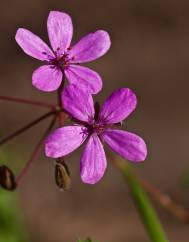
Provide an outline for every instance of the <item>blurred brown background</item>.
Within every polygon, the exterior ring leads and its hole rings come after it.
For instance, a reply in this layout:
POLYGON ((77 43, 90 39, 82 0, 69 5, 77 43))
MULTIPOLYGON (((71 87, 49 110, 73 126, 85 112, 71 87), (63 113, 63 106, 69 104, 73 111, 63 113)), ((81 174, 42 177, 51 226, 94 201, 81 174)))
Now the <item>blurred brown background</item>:
MULTIPOLYGON (((74 27, 74 42, 83 35, 100 28, 108 31, 112 39, 112 46, 107 55, 88 65, 101 74, 104 80, 104 90, 97 96, 101 101, 115 89, 121 87, 130 87, 136 91, 139 102, 138 108, 126 122, 126 129, 138 133, 147 141, 149 152, 148 158, 143 164, 137 165, 136 169, 153 183, 169 193, 178 202, 189 208, 189 191, 181 186, 179 181, 183 174, 189 167, 189 133, 188 129, 189 117, 188 111, 189 97, 188 93, 189 79, 189 2, 185 0, 178 1, 174 0, 146 0, 142 1, 136 0, 102 0, 98 1, 80 0, 34 0, 30 1, 18 0, 0 1, 0 77, 0 95, 9 95, 46 101, 55 100, 55 94, 42 93, 31 86, 31 73, 41 63, 25 55, 17 45, 14 39, 15 33, 18 27, 26 27, 47 41, 46 20, 50 10, 64 11, 72 15, 74 27)), ((72 188, 70 192, 59 192, 53 181, 54 164, 52 160, 45 158, 43 154, 38 157, 18 190, 20 201, 29 231, 33 242, 71 242, 76 241, 76 237, 84 237, 88 235, 100 242, 145 242, 149 241, 145 231, 121 176, 110 163, 104 179, 98 184, 94 186, 88 186, 81 183, 79 175, 79 153, 75 152, 67 158, 72 174, 72 188)), ((46 110, 29 106, 8 104, 1 101, 0 106, 1 117, 0 136, 2 137, 39 115, 46 110)), ((20 160, 19 167, 21 167, 42 134, 42 130, 47 123, 45 122, 4 147, 11 166, 17 167, 16 161, 20 160)), ((171 242, 189 242, 189 227, 180 223, 157 205, 158 211, 166 231, 171 242)))

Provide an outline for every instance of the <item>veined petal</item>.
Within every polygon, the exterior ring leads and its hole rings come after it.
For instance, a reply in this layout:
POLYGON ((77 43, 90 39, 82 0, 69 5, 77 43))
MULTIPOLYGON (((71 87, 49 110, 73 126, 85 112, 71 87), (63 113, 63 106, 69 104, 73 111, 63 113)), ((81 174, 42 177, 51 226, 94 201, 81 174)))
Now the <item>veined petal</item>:
POLYGON ((65 126, 67 127, 60 128, 56 130, 48 136, 48 137, 45 142, 45 152, 46 156, 54 158, 58 158, 66 155, 70 153, 76 149, 84 142, 87 137, 87 133, 85 128, 81 126, 65 126))
POLYGON ((66 86, 62 94, 62 100, 64 108, 70 113, 71 113, 73 117, 79 120, 89 123, 93 120, 94 116, 94 106, 92 96, 87 92, 81 89, 74 85, 70 85, 72 84, 66 86))
POLYGON ((90 136, 89 140, 84 150, 81 158, 80 169, 81 178, 84 183, 93 184, 97 183, 103 176, 107 166, 107 163, 105 154, 103 146, 101 142, 96 133, 94 133, 94 134, 90 136))
POLYGON ((53 49, 55 51, 61 54, 63 54, 63 53, 70 45, 73 33, 73 30, 72 21, 69 15, 65 13, 57 11, 51 11, 48 17, 47 24, 48 33, 50 42, 53 49))
POLYGON ((120 122, 129 116, 130 113, 135 109, 137 104, 137 100, 136 96, 132 91, 131 89, 127 88, 122 88, 114 92, 107 98, 102 107, 100 111, 99 118, 99 120, 101 120, 106 123, 110 124, 112 123, 116 123, 120 122))
POLYGON ((42 91, 49 92, 57 90, 60 85, 62 81, 62 72, 56 67, 52 65, 43 65, 34 71, 32 77, 32 84, 38 89, 42 91))
POLYGON ((101 136, 104 141, 110 146, 110 148, 120 155, 122 157, 130 161, 137 162, 144 161, 147 155, 147 148, 145 143, 144 140, 135 134, 128 132, 120 130, 107 129, 101 136))
POLYGON ((102 30, 98 30, 98 31, 89 34, 84 37, 77 43, 73 46, 69 53, 70 57, 73 58, 73 63, 82 63, 91 61, 96 59, 100 57, 106 53, 110 47, 111 43, 109 35, 106 31, 102 30))
POLYGON ((68 80, 71 84, 74 84, 85 91, 92 93, 90 94, 95 94, 99 92, 102 88, 102 80, 98 73, 86 67, 81 66, 77 65, 70 65, 65 71, 66 76, 68 80))
POLYGON ((15 38, 18 44, 26 54, 35 58, 42 61, 48 61, 54 57, 54 55, 53 53, 46 43, 42 40, 39 37, 28 30, 23 28, 19 28, 17 31, 15 38))

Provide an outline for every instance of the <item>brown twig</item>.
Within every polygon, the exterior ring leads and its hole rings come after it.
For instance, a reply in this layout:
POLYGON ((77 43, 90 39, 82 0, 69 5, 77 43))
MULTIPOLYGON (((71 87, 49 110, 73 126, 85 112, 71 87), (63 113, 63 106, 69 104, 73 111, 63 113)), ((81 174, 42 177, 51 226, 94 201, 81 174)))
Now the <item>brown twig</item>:
POLYGON ((46 131, 44 133, 42 137, 39 141, 34 150, 30 158, 25 165, 20 174, 17 178, 16 181, 17 185, 19 184, 21 180, 24 176, 26 172, 27 172, 36 156, 38 153, 44 141, 44 140, 50 131, 53 127, 55 123, 57 116, 55 116, 52 120, 46 131))
POLYGON ((19 135, 25 131, 29 129, 43 120, 47 118, 52 115, 57 113, 57 111, 52 111, 45 113, 45 114, 29 123, 23 127, 9 135, 1 140, 0 141, 0 145, 6 144, 5 143, 19 135))
POLYGON ((0 100, 5 101, 15 102, 18 103, 27 104, 43 107, 45 108, 56 109, 56 106, 51 104, 46 103, 38 101, 36 101, 25 99, 13 97, 7 96, 0 96, 0 100))

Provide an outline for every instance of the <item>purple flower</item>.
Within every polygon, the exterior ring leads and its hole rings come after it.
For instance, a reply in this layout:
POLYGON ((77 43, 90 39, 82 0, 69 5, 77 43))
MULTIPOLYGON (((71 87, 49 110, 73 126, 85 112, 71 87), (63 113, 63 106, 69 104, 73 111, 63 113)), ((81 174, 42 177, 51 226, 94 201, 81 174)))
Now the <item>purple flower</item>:
POLYGON ((100 91, 102 87, 102 80, 98 73, 86 67, 78 65, 81 63, 85 63, 97 59, 106 53, 110 47, 110 38, 107 32, 102 30, 99 30, 84 37, 71 48, 70 45, 73 33, 72 21, 69 15, 56 11, 51 11, 48 17, 47 24, 48 34, 52 49, 49 48, 46 43, 37 36, 28 30, 21 28, 19 28, 16 34, 16 41, 25 53, 39 60, 47 62, 46 63, 34 71, 32 78, 32 84, 40 90, 47 92, 57 90, 65 76, 71 84, 74 84, 86 90, 87 89, 90 93, 94 94, 100 91))
POLYGON ((106 142, 110 148, 124 158, 131 161, 137 162, 145 160, 147 153, 146 145, 142 138, 132 133, 120 130, 115 128, 116 124, 122 121, 129 116, 130 113, 135 109, 137 102, 135 94, 129 88, 122 88, 112 93, 112 94, 105 102, 99 111, 94 108, 92 96, 84 91, 77 88, 73 85, 69 85, 65 89, 62 96, 64 107, 75 119, 79 120, 80 125, 62 127, 56 130, 51 134, 50 134, 45 143, 45 152, 48 157, 56 158, 64 156, 68 154, 77 148, 88 138, 88 140, 83 152, 80 165, 81 175, 83 182, 93 184, 99 181, 102 177, 106 169, 107 164, 104 150, 102 142, 106 142))

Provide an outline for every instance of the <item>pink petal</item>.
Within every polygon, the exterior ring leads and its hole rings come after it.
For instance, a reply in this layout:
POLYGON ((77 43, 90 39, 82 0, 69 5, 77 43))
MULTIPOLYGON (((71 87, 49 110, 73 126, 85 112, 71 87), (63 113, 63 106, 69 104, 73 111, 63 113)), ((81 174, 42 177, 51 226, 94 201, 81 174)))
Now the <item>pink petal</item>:
POLYGON ((19 28, 17 31, 15 38, 18 44, 23 50, 26 54, 42 61, 49 61, 49 59, 52 59, 54 55, 50 48, 47 45, 44 41, 39 38, 39 37, 28 30, 27 29, 19 28))
POLYGON ((143 161, 144 161, 147 155, 147 148, 145 143, 143 139, 136 135, 132 133, 120 130, 107 129, 101 136, 102 138, 110 147, 113 150, 125 159, 136 162, 143 161))
POLYGON ((62 94, 62 100, 64 108, 75 118, 82 121, 89 123, 91 123, 94 117, 94 106, 92 96, 87 92, 81 89, 74 85, 67 85, 64 90, 62 94))
POLYGON ((87 133, 84 127, 80 126, 65 126, 67 127, 60 128, 56 130, 48 136, 48 137, 45 142, 45 153, 47 157, 58 158, 66 155, 70 153, 80 146, 85 140, 87 137, 87 133))
POLYGON ((59 69, 52 65, 43 65, 34 71, 32 77, 32 84, 38 89, 42 91, 49 92, 54 91, 58 89, 62 81, 62 73, 59 69))
POLYGON ((86 67, 81 66, 77 65, 72 65, 64 71, 68 80, 71 84, 75 84, 75 85, 84 90, 91 93, 91 94, 95 94, 99 92, 102 88, 102 82, 101 78, 98 73, 86 67))
POLYGON ((70 53, 70 57, 74 59, 73 60, 72 62, 74 63, 79 62, 77 63, 82 63, 94 60, 100 57, 106 53, 110 47, 111 43, 109 35, 106 31, 100 30, 97 31, 93 33, 91 33, 84 37, 77 43, 74 45, 69 53, 70 53))
POLYGON ((130 89, 126 88, 122 88, 112 93, 106 100, 102 107, 99 115, 99 119, 104 122, 107 123, 111 124, 112 123, 116 123, 120 122, 129 116, 129 115, 136 107, 137 103, 137 99, 134 93, 130 89))
POLYGON ((103 146, 100 140, 97 135, 97 134, 93 133, 95 134, 91 135, 82 155, 81 160, 80 168, 81 178, 84 183, 93 184, 97 183, 103 176, 107 166, 107 163, 105 154, 103 146))
POLYGON ((47 24, 48 33, 50 42, 52 47, 54 51, 58 51, 61 54, 65 53, 64 52, 70 45, 73 33, 73 30, 72 21, 69 15, 62 12, 56 11, 51 11, 48 17, 47 24))

